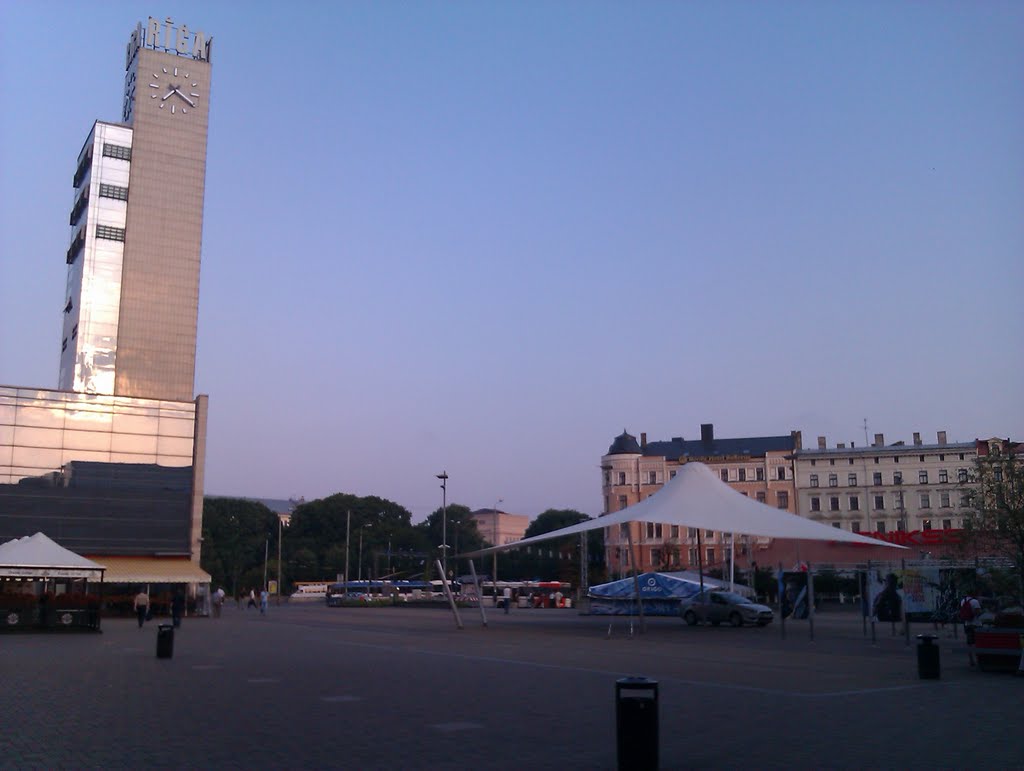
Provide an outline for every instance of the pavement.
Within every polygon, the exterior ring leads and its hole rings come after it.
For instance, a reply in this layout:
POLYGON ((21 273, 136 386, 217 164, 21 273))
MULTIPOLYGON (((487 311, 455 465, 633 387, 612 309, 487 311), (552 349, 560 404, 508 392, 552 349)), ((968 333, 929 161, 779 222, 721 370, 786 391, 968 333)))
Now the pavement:
POLYGON ((478 610, 461 610, 464 629, 457 629, 449 610, 438 608, 330 608, 316 602, 269 607, 267 615, 228 606, 221 619, 187 618, 175 635, 173 658, 156 658, 157 619, 140 630, 132 619, 104 619, 102 633, 21 633, 0 635, 0 768, 616 769, 615 680, 635 674, 658 681, 660 768, 1024 768, 1020 725, 1024 706, 1024 678, 970 669, 962 640, 940 631, 941 680, 919 680, 915 647, 885 625, 866 637, 860 617, 842 613, 818 615, 812 641, 808 622, 787 622, 785 640, 777 623, 764 628, 688 627, 674 618, 650 618, 642 635, 636 619, 579 615, 577 610, 515 609, 507 615, 488 608, 485 628, 478 610))

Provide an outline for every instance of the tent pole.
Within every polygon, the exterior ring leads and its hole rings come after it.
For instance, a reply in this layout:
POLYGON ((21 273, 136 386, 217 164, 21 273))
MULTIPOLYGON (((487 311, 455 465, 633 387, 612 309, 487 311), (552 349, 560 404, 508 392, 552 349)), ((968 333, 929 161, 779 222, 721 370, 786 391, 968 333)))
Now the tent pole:
POLYGON ((642 635, 645 631, 645 622, 637 572, 636 556, 634 551, 631 533, 631 527, 627 526, 627 538, 629 551, 633 572, 634 589, 636 597, 639 616, 639 630, 642 635))
POLYGON ((814 624, 815 606, 814 593, 813 570, 811 563, 807 563, 807 579, 808 601, 808 611, 810 640, 814 642, 814 624))
POLYGON ((474 560, 470 559, 469 561, 469 565, 477 595, 482 620, 482 624, 485 628, 488 625, 484 605, 481 585, 474 566, 474 560))
MULTIPOLYGON (((701 530, 698 526, 697 531, 697 550, 699 574, 700 586, 700 603, 698 603, 698 608, 708 599, 704 594, 703 550, 701 538, 701 530)), ((701 612, 702 622, 706 619, 703 618, 704 614, 701 612)))
POLYGON ((730 533, 730 591, 735 593, 735 533, 730 533))

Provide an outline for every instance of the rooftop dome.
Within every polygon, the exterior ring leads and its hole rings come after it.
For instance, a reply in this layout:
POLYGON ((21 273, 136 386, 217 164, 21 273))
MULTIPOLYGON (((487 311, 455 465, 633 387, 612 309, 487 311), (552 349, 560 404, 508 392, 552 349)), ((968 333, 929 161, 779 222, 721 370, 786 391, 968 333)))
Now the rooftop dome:
POLYGON ((631 435, 624 429, 623 433, 615 438, 607 453, 608 455, 621 454, 641 454, 641 449, 635 437, 631 435))

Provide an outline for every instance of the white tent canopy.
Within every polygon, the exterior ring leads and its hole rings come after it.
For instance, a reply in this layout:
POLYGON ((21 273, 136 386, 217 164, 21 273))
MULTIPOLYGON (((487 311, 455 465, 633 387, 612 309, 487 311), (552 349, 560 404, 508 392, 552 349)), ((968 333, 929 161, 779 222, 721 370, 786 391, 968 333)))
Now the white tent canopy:
POLYGON ((102 578, 104 567, 61 546, 42 533, 38 531, 35 535, 27 536, 0 544, 0 576, 67 577, 102 578))
POLYGON ((557 530, 504 545, 491 547, 465 556, 472 556, 506 550, 573 534, 635 521, 669 524, 722 532, 778 538, 842 542, 903 548, 891 543, 833 527, 766 505, 741 494, 724 483, 704 463, 690 462, 680 467, 675 477, 653 495, 620 511, 557 530))

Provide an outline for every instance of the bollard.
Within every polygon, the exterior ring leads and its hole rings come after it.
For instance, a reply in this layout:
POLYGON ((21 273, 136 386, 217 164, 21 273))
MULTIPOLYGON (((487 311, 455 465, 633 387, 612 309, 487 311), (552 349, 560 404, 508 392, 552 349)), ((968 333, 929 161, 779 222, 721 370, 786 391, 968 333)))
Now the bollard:
POLYGON ((618 769, 633 771, 654 771, 658 769, 659 747, 658 682, 642 677, 627 677, 616 681, 616 720, 618 769))
POLYGON ((916 636, 919 641, 917 651, 919 679, 940 679, 940 651, 939 646, 935 644, 936 635, 920 634, 916 636))
POLYGON ((172 625, 168 624, 161 624, 158 626, 157 639, 157 658, 172 658, 173 654, 174 634, 174 629, 172 625))

